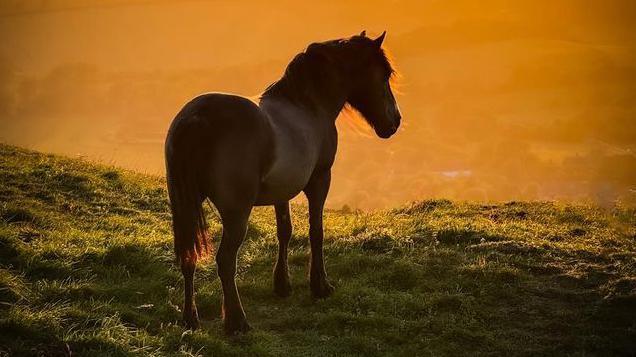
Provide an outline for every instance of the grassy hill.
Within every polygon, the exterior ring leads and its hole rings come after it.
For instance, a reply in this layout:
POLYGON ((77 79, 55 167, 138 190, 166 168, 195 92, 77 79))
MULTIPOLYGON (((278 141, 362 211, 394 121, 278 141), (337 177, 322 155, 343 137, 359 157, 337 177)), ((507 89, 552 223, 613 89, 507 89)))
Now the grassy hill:
MULTIPOLYGON (((326 267, 337 292, 328 299, 315 301, 310 297, 307 280, 308 242, 306 207, 293 206, 295 232, 290 247, 290 268, 294 293, 289 299, 278 299, 272 292, 271 272, 277 249, 273 211, 269 208, 255 209, 240 257, 238 283, 253 332, 230 340, 222 334, 220 315, 221 290, 214 263, 206 262, 197 273, 197 300, 203 328, 192 333, 181 326, 182 279, 173 259, 170 220, 163 179, 7 146, 0 146, 0 355, 199 355, 408 355, 628 355, 636 353, 636 211, 618 207, 609 209, 542 202, 510 202, 503 204, 460 203, 441 200, 419 202, 392 210, 373 213, 334 211, 326 212, 326 267)), ((221 227, 215 214, 208 212, 212 231, 217 242, 221 227)))

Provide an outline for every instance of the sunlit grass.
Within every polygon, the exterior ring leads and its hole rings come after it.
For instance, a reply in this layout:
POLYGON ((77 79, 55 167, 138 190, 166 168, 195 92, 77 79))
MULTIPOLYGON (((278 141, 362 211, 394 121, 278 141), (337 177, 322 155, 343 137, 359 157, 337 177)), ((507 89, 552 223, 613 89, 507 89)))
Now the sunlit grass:
MULTIPOLYGON (((441 200, 422 201, 382 212, 326 211, 326 270, 337 291, 328 299, 316 301, 310 297, 307 279, 309 251, 306 206, 293 206, 295 230, 289 250, 293 296, 282 300, 272 293, 271 273, 277 248, 273 211, 269 208, 255 209, 240 257, 238 283, 253 332, 230 340, 222 335, 220 315, 221 289, 212 260, 203 263, 197 274, 197 300, 203 328, 192 333, 181 325, 182 279, 174 263, 168 207, 162 179, 0 145, 0 352, 12 355, 64 354, 85 355, 364 355, 553 354, 634 354, 636 350, 636 218, 633 210, 619 207, 604 210, 589 206, 574 206, 545 202, 511 202, 503 204, 464 203, 441 200)), ((209 211, 210 227, 217 244, 221 227, 214 213, 209 211)))

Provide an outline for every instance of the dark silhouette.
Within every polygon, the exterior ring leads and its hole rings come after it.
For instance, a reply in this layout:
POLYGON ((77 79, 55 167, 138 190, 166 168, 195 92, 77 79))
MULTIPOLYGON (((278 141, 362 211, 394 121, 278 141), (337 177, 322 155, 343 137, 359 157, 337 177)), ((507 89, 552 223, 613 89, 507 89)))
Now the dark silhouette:
POLYGON ((247 222, 253 206, 275 205, 280 254, 274 269, 274 290, 280 297, 291 294, 287 263, 287 247, 292 231, 288 201, 303 191, 308 199, 311 249, 310 286, 314 297, 325 298, 334 290, 327 280, 323 259, 323 236, 322 217, 324 203, 329 190, 331 170, 337 147, 336 117, 347 103, 360 112, 381 138, 388 138, 398 130, 401 116, 388 82, 394 72, 381 47, 385 33, 376 39, 367 38, 364 32, 350 38, 311 44, 304 52, 296 56, 288 66, 283 77, 264 91, 258 104, 239 96, 217 93, 204 94, 187 103, 173 121, 167 136, 165 148, 168 186, 172 212, 176 254, 185 280, 184 320, 190 328, 197 328, 199 323, 193 296, 193 279, 197 259, 209 252, 206 224, 202 208, 203 201, 208 198, 218 210, 223 224, 223 234, 216 259, 223 290, 223 317, 226 334, 249 330, 235 282, 237 252, 246 234, 247 222))

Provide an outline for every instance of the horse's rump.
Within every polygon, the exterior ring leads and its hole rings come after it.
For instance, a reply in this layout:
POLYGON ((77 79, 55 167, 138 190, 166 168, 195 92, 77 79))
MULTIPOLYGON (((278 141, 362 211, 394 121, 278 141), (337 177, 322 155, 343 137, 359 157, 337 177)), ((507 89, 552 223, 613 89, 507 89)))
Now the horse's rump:
POLYGON ((175 239, 175 252, 179 260, 202 257, 208 254, 211 249, 207 232, 207 226, 202 207, 203 200, 210 198, 220 210, 228 202, 242 203, 244 195, 258 189, 252 185, 257 185, 261 169, 268 161, 268 136, 265 117, 256 104, 245 98, 226 94, 210 93, 197 97, 183 107, 174 120, 169 130, 165 148, 168 191, 173 218, 173 227, 175 239))

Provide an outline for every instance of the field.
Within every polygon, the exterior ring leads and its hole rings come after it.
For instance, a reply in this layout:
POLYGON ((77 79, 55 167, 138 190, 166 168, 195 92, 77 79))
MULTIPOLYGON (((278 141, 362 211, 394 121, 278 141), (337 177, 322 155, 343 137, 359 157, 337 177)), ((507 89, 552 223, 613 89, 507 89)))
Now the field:
MULTIPOLYGON (((109 167, 0 145, 0 355, 215 355, 311 356, 382 355, 636 355, 636 212, 621 206, 610 208, 542 202, 511 202, 495 204, 424 200, 390 210, 368 213, 348 210, 326 211, 326 267, 336 291, 330 299, 314 300, 310 297, 307 276, 309 246, 305 206, 292 206, 295 232, 290 245, 290 265, 293 294, 284 300, 273 295, 271 275, 277 248, 273 210, 260 207, 253 212, 247 239, 240 253, 238 283, 252 332, 232 339, 223 336, 220 315, 221 290, 212 258, 197 270, 197 300, 203 328, 193 332, 185 329, 180 321, 183 283, 173 256, 169 213, 163 179, 109 167)), ((215 214, 208 211, 213 239, 218 243, 221 227, 215 214)))

